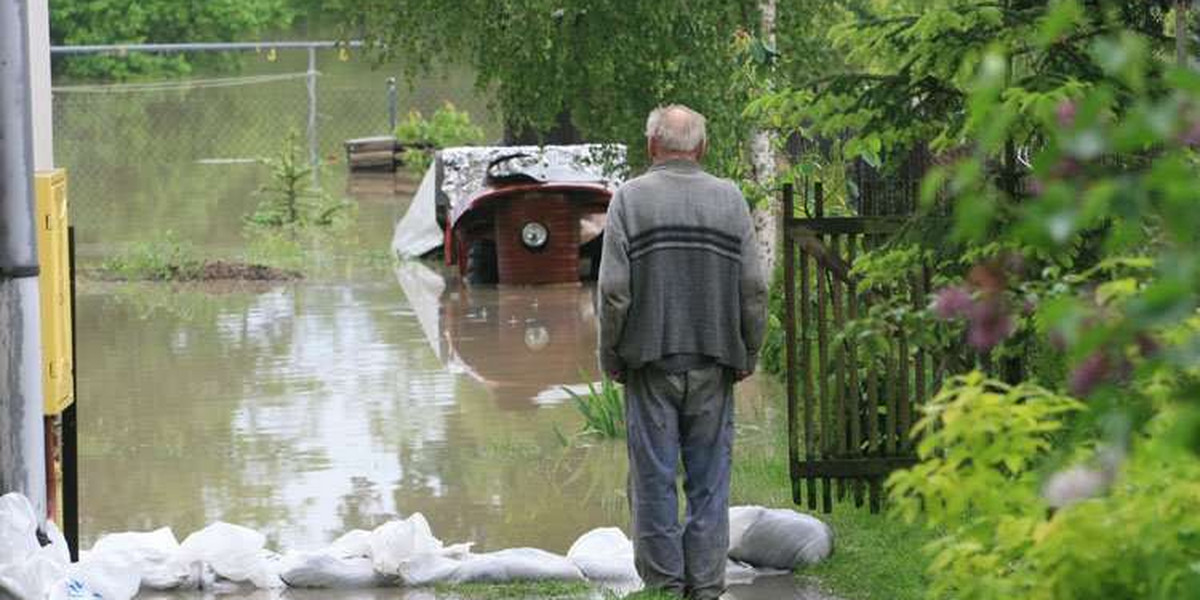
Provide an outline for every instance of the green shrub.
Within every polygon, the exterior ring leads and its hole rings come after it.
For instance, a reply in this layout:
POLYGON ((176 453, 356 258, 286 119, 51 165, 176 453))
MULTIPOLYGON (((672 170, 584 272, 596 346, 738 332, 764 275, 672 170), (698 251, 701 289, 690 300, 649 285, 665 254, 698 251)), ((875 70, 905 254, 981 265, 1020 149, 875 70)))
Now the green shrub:
POLYGON ((588 394, 582 395, 568 388, 563 388, 570 396, 574 405, 584 419, 582 433, 607 438, 619 438, 625 436, 625 406, 622 388, 608 377, 604 377, 598 390, 593 382, 588 384, 588 394))
POLYGON ((204 268, 204 261, 200 259, 194 245, 181 239, 170 229, 161 235, 149 241, 135 243, 126 251, 103 262, 101 266, 102 270, 118 278, 128 280, 191 280, 200 278, 204 268))
POLYGON ((976 372, 952 379, 923 409, 924 416, 913 429, 921 438, 918 449, 921 462, 911 469, 895 473, 887 482, 897 511, 910 522, 922 522, 946 533, 928 547, 933 552, 931 598, 1022 598, 1052 600, 1081 600, 1099 598, 1188 598, 1200 590, 1200 573, 1193 567, 1200 558, 1200 467, 1195 460, 1179 460, 1175 443, 1166 435, 1182 415, 1172 410, 1161 413, 1139 439, 1139 451, 1125 458, 1110 447, 1082 447, 1073 458, 1091 465, 1060 472, 1047 483, 1046 468, 1053 463, 1057 433, 1070 425, 1072 413, 1088 410, 1082 403, 1029 384, 1009 386, 976 372))
POLYGON ((432 152, 436 149, 455 146, 477 144, 484 140, 484 131, 472 123, 469 113, 456 109, 453 104, 447 102, 427 120, 419 111, 411 110, 404 120, 397 124, 395 135, 398 140, 411 146, 404 151, 403 162, 406 167, 418 172, 424 172, 432 159, 432 152))
POLYGON ((254 212, 247 216, 245 220, 250 226, 272 229, 291 229, 307 227, 329 227, 334 225, 350 211, 351 203, 333 198, 318 187, 314 187, 311 178, 314 170, 307 162, 295 131, 290 131, 276 156, 263 161, 270 170, 270 182, 259 189, 258 193, 262 198, 254 212))

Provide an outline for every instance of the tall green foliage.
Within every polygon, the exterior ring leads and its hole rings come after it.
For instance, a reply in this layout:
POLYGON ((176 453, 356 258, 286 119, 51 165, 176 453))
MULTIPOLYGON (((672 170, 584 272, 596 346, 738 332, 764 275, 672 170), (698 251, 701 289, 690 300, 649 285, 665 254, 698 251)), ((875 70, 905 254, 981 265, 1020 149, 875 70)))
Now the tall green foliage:
MULTIPOLYGON (((790 109, 854 137, 858 154, 882 156, 912 143, 931 140, 945 154, 923 183, 923 207, 950 222, 888 246, 855 271, 886 302, 888 278, 910 260, 916 242, 934 250, 919 256, 937 267, 940 289, 927 309, 907 309, 911 319, 891 319, 888 326, 943 338, 930 343, 973 349, 964 362, 990 372, 950 380, 927 406, 918 428, 920 464, 893 476, 889 484, 898 511, 943 533, 932 546, 931 598, 1192 598, 1200 583, 1194 567, 1200 557, 1200 321, 1200 186, 1200 73, 1173 67, 1163 27, 1167 12, 1154 2, 1015 2, 942 2, 918 14, 877 19, 864 29, 881 34, 850 43, 876 51, 851 56, 863 72, 828 81, 828 88, 784 93, 762 103, 768 112, 790 109), (1025 358, 1025 383, 997 381, 1022 376, 1004 358, 1025 358), (1030 356, 1053 364, 1030 364, 1030 356)), ((847 330, 872 326, 869 316, 847 330)))
POLYGON ((510 128, 550 131, 564 114, 590 140, 625 141, 641 148, 644 119, 651 108, 663 102, 683 102, 710 116, 712 147, 719 153, 736 153, 741 139, 740 100, 729 88, 734 67, 732 44, 736 31, 756 29, 756 2, 749 0, 678 3, 666 2, 507 0, 503 2, 464 0, 448 11, 444 3, 433 0, 335 0, 351 30, 364 30, 369 40, 384 43, 388 54, 413 58, 417 69, 444 60, 467 62, 476 69, 479 87, 492 93, 510 128))
MULTIPOLYGON (((845 152, 877 162, 884 156, 928 141, 941 150, 953 150, 965 142, 967 100, 977 66, 990 51, 999 50, 1013 63, 1007 73, 1010 85, 1051 100, 1106 77, 1090 50, 1096 40, 1120 28, 1137 35, 1158 53, 1168 52, 1173 41, 1165 36, 1171 0, 1089 0, 1075 4, 1070 13, 1052 9, 1062 4, 1056 0, 933 0, 892 2, 874 1, 854 8, 854 15, 831 29, 828 41, 844 63, 836 73, 793 78, 791 86, 759 98, 748 111, 766 124, 790 131, 802 130, 831 137, 848 136, 845 152)), ((1028 118, 1038 99, 1026 96, 1005 99, 1014 104, 1013 118, 1026 125, 1013 131, 1022 138, 1037 134, 1034 124, 1028 118)))
POLYGON ((847 325, 841 336, 886 340, 902 330, 924 348, 951 349, 950 372, 977 371, 948 381, 927 405, 917 429, 920 463, 891 477, 889 485, 897 512, 938 532, 930 573, 932 598, 1195 598, 1200 582, 1200 400, 1200 211, 1200 110, 1200 74, 1173 67, 1172 2, 1109 0, 936 0, 923 2, 872 2, 831 34, 845 61, 843 70, 764 95, 749 106, 748 114, 767 126, 845 140, 845 153, 879 163, 916 145, 929 144, 938 160, 922 184, 922 214, 932 217, 861 260, 853 272, 880 308, 847 325), (891 285, 914 261, 935 267, 937 292, 927 307, 912 307, 908 289, 891 285))
MULTIPOLYGON (((291 0, 54 0, 51 4, 51 41, 57 45, 238 41, 261 36, 289 25, 296 14, 291 0)), ((126 56, 71 57, 59 60, 58 70, 77 77, 101 77, 121 79, 146 74, 187 74, 197 60, 222 60, 209 55, 205 58, 198 55, 134 53, 126 56)))

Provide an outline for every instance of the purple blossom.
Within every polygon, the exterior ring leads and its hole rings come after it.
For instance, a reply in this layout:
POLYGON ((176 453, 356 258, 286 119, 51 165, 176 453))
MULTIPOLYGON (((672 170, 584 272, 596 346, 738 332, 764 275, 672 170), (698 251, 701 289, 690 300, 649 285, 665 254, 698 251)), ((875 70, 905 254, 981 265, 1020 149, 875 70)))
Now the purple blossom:
POLYGON ((1074 125, 1077 113, 1077 106, 1072 100, 1063 100, 1056 108, 1055 114, 1058 125, 1062 128, 1070 128, 1074 125))
POLYGON ((1179 140, 1184 145, 1195 147, 1200 145, 1200 120, 1190 125, 1190 126, 1187 130, 1180 135, 1179 140))
POLYGON ((1037 304, 1035 300, 1031 298, 1024 298, 1022 305, 1022 312, 1023 316, 1029 317, 1034 315, 1038 308, 1037 304))
POLYGON ((1000 298, 993 296, 975 304, 970 314, 970 325, 968 331, 968 343, 978 351, 985 352, 1007 339, 1014 332, 1015 323, 1000 298))
POLYGON ((1028 192, 1034 196, 1041 196, 1045 190, 1045 185, 1043 181, 1036 177, 1031 177, 1028 186, 1028 192))
POLYGON ((1110 373, 1110 362, 1108 356, 1103 352, 1096 352, 1086 358, 1075 367, 1069 378, 1069 391, 1076 397, 1086 397, 1108 378, 1110 373))
POLYGON ((974 304, 971 294, 964 288, 957 285, 941 289, 936 295, 933 307, 934 312, 940 319, 947 320, 965 317, 969 314, 974 304))

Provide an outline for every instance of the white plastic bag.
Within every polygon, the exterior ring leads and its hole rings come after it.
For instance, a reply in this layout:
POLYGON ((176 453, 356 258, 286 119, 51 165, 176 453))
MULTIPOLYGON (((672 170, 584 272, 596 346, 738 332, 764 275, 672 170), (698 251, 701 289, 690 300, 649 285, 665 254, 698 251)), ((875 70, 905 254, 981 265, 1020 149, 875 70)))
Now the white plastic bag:
MULTIPOLYGON (((414 558, 424 555, 456 556, 468 553, 471 544, 460 544, 449 547, 444 546, 442 541, 434 536, 426 519, 421 513, 415 513, 405 520, 392 521, 378 527, 371 532, 369 540, 370 554, 376 571, 389 575, 403 575, 406 564, 414 558)), ((358 540, 348 540, 342 544, 349 548, 355 548, 358 540)))
POLYGON ((24 496, 14 493, 0 497, 0 547, 5 559, 0 561, 0 598, 11 597, 20 600, 42 600, 50 588, 63 577, 70 562, 67 544, 62 534, 52 522, 46 522, 46 533, 51 543, 41 548, 36 535, 37 518, 31 505, 24 496))
POLYGON ((421 513, 415 513, 407 519, 387 522, 373 530, 368 541, 375 569, 384 574, 398 575, 404 562, 419 554, 436 553, 443 549, 443 543, 433 535, 429 524, 421 513))
POLYGON ((372 553, 370 543, 372 532, 364 530, 353 530, 341 536, 331 544, 330 550, 334 555, 344 557, 370 557, 372 553))
POLYGON ((154 590, 176 590, 197 589, 201 584, 203 565, 200 561, 189 561, 185 559, 178 541, 170 528, 165 527, 151 532, 131 532, 105 535, 98 540, 91 550, 93 555, 103 554, 117 556, 139 571, 143 588, 154 590))
POLYGON ((68 566, 64 577, 52 586, 46 597, 50 600, 130 600, 138 593, 140 585, 140 576, 136 569, 131 569, 119 556, 92 553, 79 562, 68 566))
POLYGON ((833 531, 827 524, 811 516, 786 509, 769 509, 757 506, 735 507, 730 510, 730 558, 759 568, 794 569, 800 566, 815 564, 829 557, 833 553, 834 541, 833 531))
POLYGON ((583 574, 568 558, 533 548, 515 548, 484 554, 467 556, 449 578, 452 583, 505 583, 521 581, 585 581, 583 574))
POLYGON ((405 586, 418 587, 428 586, 449 581, 462 562, 463 559, 439 554, 424 554, 412 558, 401 568, 401 578, 405 586))
POLYGON ((6 594, 18 600, 41 600, 49 589, 65 575, 68 562, 59 558, 55 549, 47 546, 23 560, 6 564, 0 565, 0 599, 6 594))
POLYGON ((335 555, 332 550, 313 552, 290 552, 282 557, 280 567, 280 578, 288 587, 343 589, 385 587, 395 585, 399 578, 375 572, 371 558, 365 557, 343 557, 335 555))
POLYGON ((32 506, 26 497, 15 492, 0 496, 0 565, 10 564, 25 560, 40 548, 36 535, 38 520, 32 506))
POLYGON ((265 550, 265 537, 260 533, 245 527, 222 522, 218 522, 188 536, 180 546, 180 558, 187 563, 199 561, 208 564, 217 575, 232 582, 248 582, 259 588, 275 588, 283 585, 278 576, 278 562, 273 555, 265 550))
POLYGON ((627 583, 641 580, 635 568, 633 544, 620 529, 613 527, 595 529, 584 534, 571 547, 566 555, 580 570, 589 581, 612 583, 627 583))

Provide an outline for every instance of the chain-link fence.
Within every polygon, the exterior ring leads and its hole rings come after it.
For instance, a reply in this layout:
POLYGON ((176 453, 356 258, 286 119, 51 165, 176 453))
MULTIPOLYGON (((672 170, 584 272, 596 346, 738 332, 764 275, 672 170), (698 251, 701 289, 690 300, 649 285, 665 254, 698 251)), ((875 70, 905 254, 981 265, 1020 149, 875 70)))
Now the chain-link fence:
MULTIPOLYGON (((338 194, 345 187, 344 140, 389 133, 392 101, 401 115, 414 108, 429 113, 446 100, 468 108, 478 120, 489 126, 485 107, 475 94, 469 74, 446 69, 412 87, 401 85, 400 94, 389 94, 387 79, 399 73, 398 65, 379 65, 341 48, 316 51, 313 64, 304 50, 274 50, 243 53, 224 62, 227 67, 181 79, 127 82, 98 81, 72 82, 56 77, 54 88, 54 131, 57 164, 70 170, 72 219, 89 254, 102 253, 96 245, 146 239, 149 233, 171 230, 196 243, 220 246, 237 243, 242 217, 255 205, 255 193, 268 179, 260 159, 281 153, 289 133, 297 136, 301 156, 317 156, 323 188, 338 194)), ((61 63, 88 57, 57 56, 57 72, 69 71, 61 63)))

